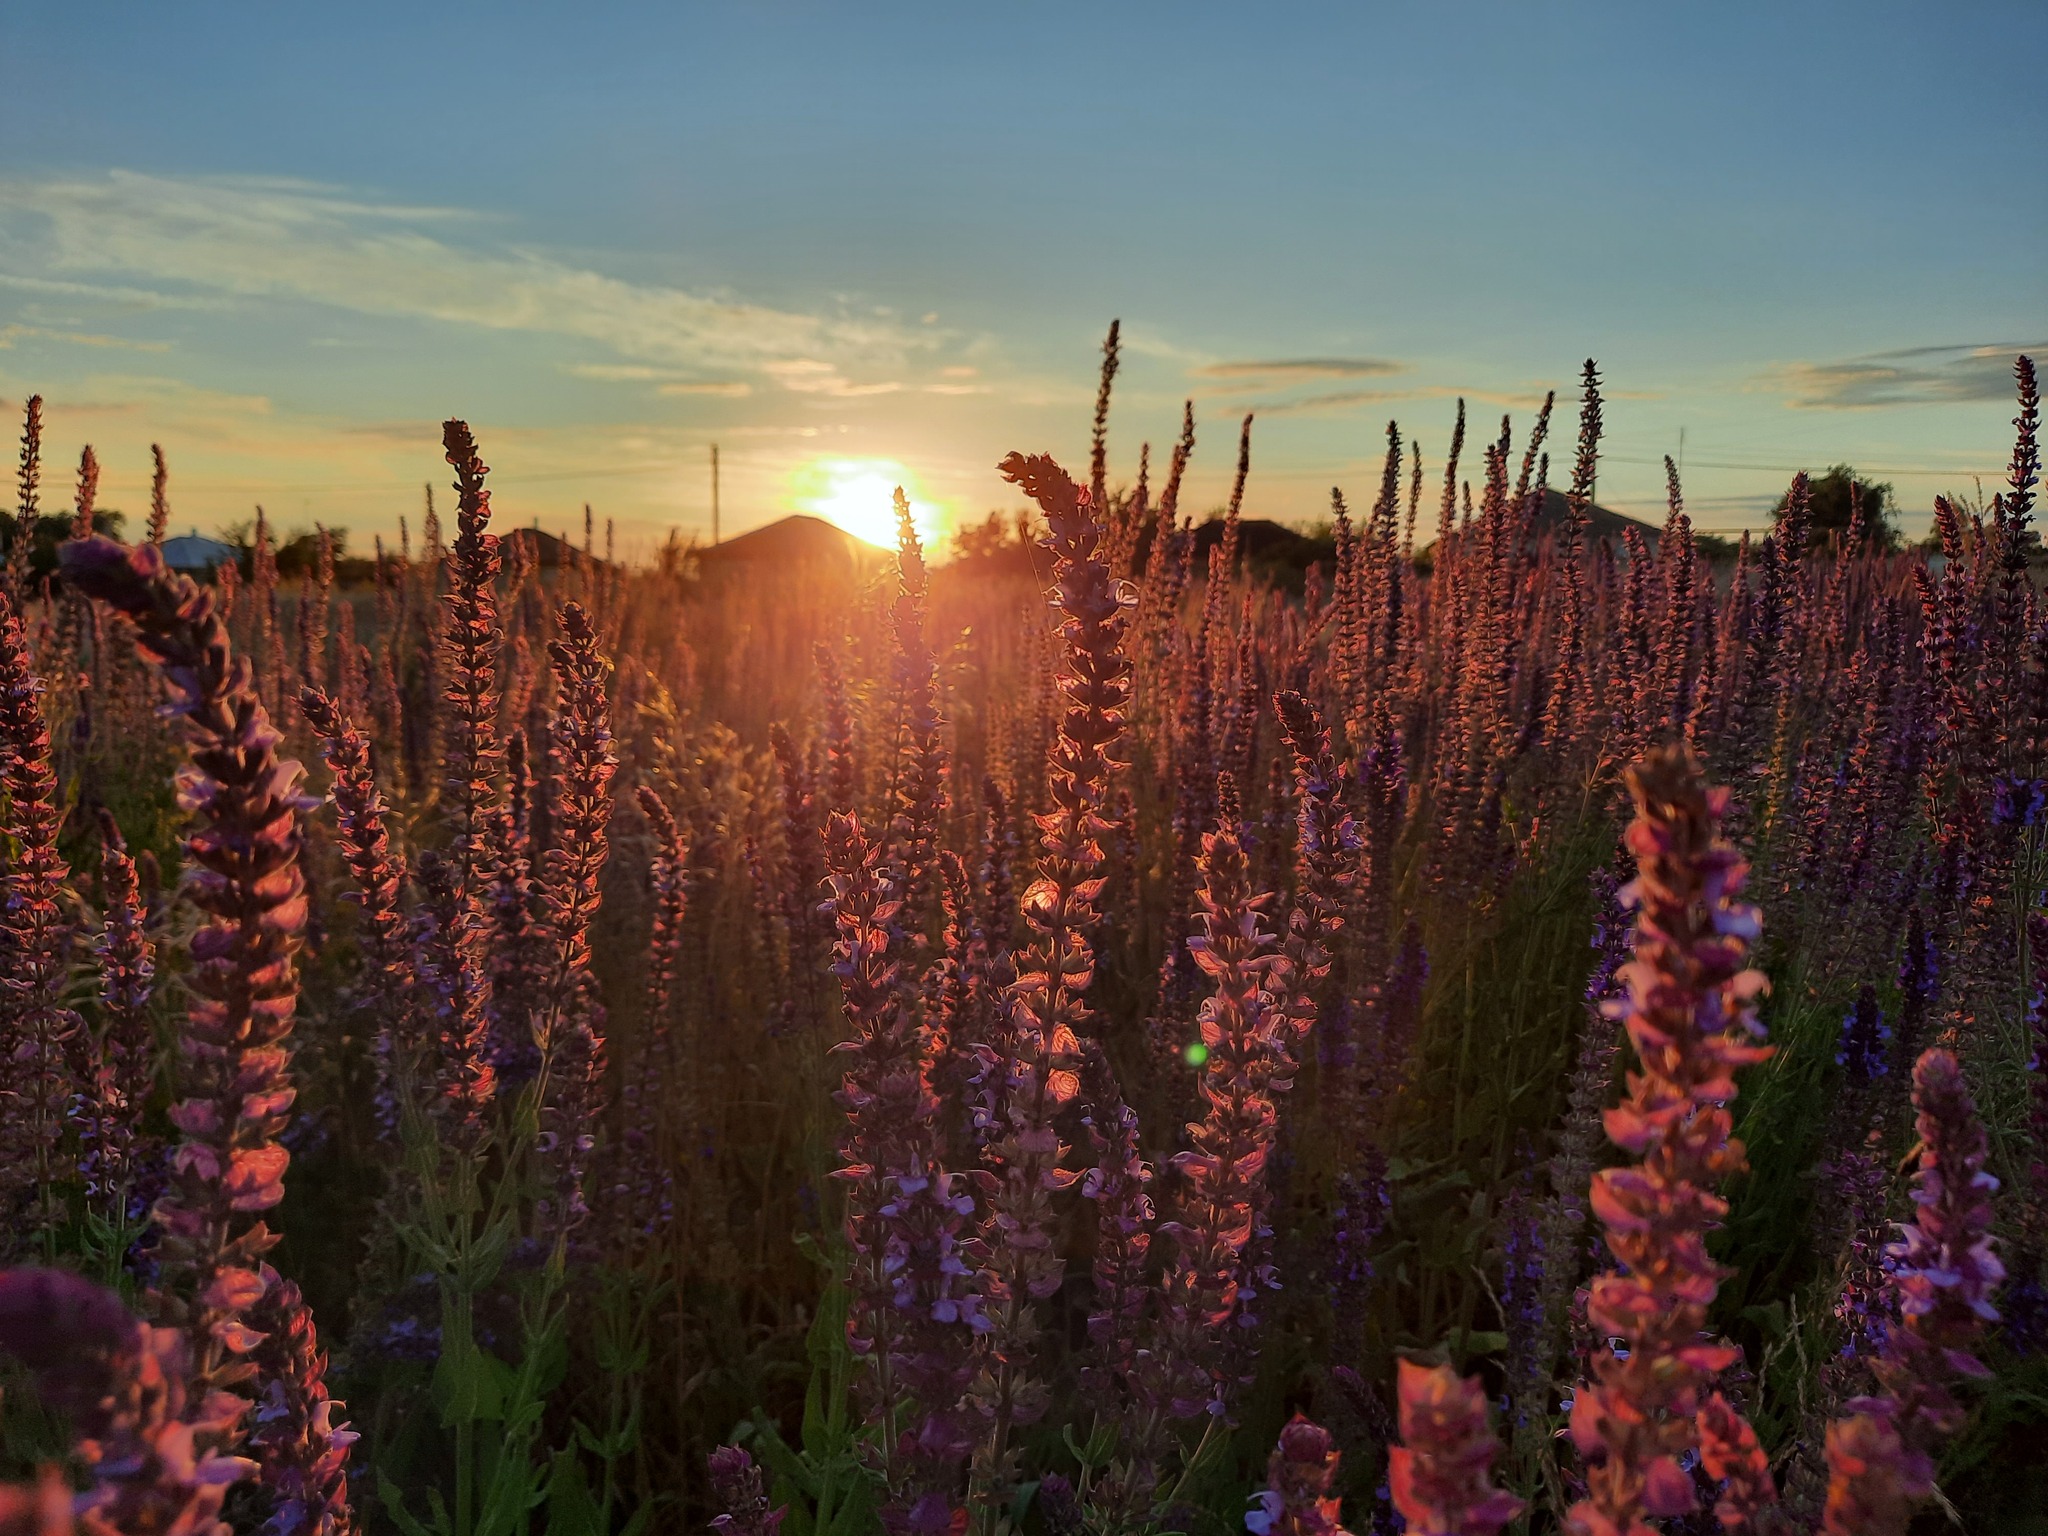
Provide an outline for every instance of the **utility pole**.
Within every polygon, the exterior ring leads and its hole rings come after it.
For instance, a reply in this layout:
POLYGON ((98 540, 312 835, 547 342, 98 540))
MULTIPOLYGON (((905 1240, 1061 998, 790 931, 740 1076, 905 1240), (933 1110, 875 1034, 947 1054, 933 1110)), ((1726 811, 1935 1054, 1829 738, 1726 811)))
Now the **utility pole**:
POLYGON ((711 511, 712 543, 715 547, 720 541, 719 447, 714 443, 710 448, 711 486, 711 511))

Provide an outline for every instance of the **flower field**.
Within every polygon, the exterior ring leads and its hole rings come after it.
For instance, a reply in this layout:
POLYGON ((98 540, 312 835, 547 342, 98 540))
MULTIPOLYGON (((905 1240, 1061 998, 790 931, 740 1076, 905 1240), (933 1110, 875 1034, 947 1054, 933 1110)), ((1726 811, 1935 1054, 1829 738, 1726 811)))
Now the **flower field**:
POLYGON ((2038 390, 2023 357, 2009 478, 1979 503, 1936 501, 1930 546, 1909 550, 1876 512, 1822 528, 1802 474, 1768 532, 1727 551, 1693 534, 1674 467, 1664 523, 1595 531, 1602 381, 1589 361, 1573 403, 1468 434, 1464 405, 1435 464, 1390 423, 1382 477, 1357 515, 1334 497, 1334 559, 1294 583, 1248 561, 1241 536, 1254 437, 1245 420, 1228 511, 1204 526, 1180 502, 1197 422, 1111 471, 1112 329, 1087 465, 1016 452, 995 472, 1034 512, 930 563, 900 492, 896 558, 759 573, 679 551, 651 570, 506 530, 477 434, 450 420, 423 520, 345 583, 326 534, 293 576, 260 519, 246 558, 197 581, 164 563, 175 482, 159 452, 152 514, 125 544, 98 512, 91 449, 62 508, 30 400, 0 596, 0 1476, 0 1533, 520 1536, 1309 1533, 2048 1530, 2048 609, 2037 572, 2038 390))

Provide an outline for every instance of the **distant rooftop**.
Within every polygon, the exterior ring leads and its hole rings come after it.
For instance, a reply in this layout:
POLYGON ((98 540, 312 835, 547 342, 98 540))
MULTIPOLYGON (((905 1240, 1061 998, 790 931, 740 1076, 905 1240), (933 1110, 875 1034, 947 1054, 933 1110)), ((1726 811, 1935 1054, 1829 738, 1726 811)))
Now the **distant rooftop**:
POLYGON ((234 546, 218 539, 202 536, 194 530, 186 534, 165 539, 162 546, 163 561, 172 569, 183 572, 210 572, 220 566, 237 560, 238 552, 234 546))
POLYGON ((834 568, 853 573, 888 557, 888 553, 823 519, 797 513, 710 546, 699 546, 695 553, 701 566, 708 569, 758 563, 834 568))

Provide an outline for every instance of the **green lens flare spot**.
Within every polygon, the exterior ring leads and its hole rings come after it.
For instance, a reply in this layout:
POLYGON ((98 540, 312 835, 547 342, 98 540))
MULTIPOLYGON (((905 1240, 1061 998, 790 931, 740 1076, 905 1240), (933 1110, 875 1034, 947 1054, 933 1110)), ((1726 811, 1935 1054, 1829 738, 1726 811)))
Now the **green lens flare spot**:
POLYGON ((1204 1065, 1209 1055, 1209 1048, 1201 1042, 1195 1042, 1185 1047, 1184 1058, 1191 1067, 1200 1067, 1204 1065))

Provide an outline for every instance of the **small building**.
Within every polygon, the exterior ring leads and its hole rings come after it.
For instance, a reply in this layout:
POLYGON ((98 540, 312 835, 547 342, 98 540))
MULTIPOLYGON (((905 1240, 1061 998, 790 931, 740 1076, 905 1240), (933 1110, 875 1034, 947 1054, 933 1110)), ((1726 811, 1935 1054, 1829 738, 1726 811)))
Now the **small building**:
POLYGON ((223 541, 201 535, 195 530, 185 535, 167 538, 161 547, 165 564, 173 570, 197 576, 210 576, 217 567, 237 561, 239 553, 236 547, 223 541))

